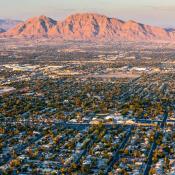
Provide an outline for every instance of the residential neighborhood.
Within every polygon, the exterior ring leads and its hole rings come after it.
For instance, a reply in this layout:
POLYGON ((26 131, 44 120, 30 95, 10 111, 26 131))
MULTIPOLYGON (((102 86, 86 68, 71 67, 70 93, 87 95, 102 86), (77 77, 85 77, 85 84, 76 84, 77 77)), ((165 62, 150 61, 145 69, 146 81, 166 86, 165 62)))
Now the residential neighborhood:
POLYGON ((132 46, 128 43, 108 46, 85 44, 74 44, 70 43, 70 49, 67 45, 57 46, 59 45, 37 46, 38 47, 21 45, 14 47, 13 43, 9 43, 8 48, 0 50, 0 58, 3 60, 0 65, 0 174, 4 175, 17 174, 23 175, 32 174, 63 174, 67 175, 71 174, 84 175, 88 174, 101 175, 173 175, 175 172, 175 116, 175 64, 172 60, 173 47, 167 45, 166 52, 161 46, 149 45, 142 43, 132 46), (145 49, 139 52, 139 57, 136 49, 141 47, 145 49), (25 52, 21 51, 25 48, 25 52))

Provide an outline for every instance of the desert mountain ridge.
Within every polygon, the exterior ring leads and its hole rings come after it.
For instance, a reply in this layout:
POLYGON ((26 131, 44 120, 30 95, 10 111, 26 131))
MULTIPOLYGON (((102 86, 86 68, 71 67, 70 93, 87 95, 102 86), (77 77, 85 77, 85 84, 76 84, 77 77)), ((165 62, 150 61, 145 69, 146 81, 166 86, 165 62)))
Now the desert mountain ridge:
POLYGON ((27 20, 18 24, 13 28, 7 31, 0 34, 0 36, 5 37, 35 37, 39 38, 44 37, 53 38, 57 38, 65 40, 115 40, 125 40, 134 41, 136 40, 140 41, 147 40, 156 41, 160 40, 165 41, 175 41, 175 34, 174 30, 170 30, 159 27, 148 25, 142 24, 132 20, 126 21, 120 20, 116 18, 110 18, 106 16, 98 14, 92 13, 78 13, 69 16, 65 19, 61 21, 57 21, 43 15, 38 17, 34 17, 27 20))

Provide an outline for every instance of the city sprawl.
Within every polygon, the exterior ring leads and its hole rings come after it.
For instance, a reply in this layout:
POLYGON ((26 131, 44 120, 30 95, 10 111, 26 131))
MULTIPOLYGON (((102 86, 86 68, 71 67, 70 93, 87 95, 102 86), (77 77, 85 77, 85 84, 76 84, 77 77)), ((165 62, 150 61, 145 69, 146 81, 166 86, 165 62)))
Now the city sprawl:
POLYGON ((174 44, 161 43, 127 42, 117 42, 114 44, 98 44, 91 42, 63 42, 58 45, 57 41, 47 44, 47 40, 43 42, 26 40, 27 41, 1 39, 0 54, 0 174, 19 174, 23 175, 28 174, 60 174, 71 175, 69 174, 82 175, 90 174, 99 175, 166 175, 175 175, 175 50, 174 44))

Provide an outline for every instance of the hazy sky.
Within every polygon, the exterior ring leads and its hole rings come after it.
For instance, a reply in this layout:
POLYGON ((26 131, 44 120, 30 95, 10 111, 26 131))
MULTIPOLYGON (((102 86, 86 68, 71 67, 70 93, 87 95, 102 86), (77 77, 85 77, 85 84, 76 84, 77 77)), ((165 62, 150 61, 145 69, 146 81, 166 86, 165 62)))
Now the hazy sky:
POLYGON ((94 12, 104 14, 113 17, 119 18, 125 20, 133 19, 144 23, 162 26, 167 27, 175 26, 175 0, 0 0, 0 18, 4 18, 21 19, 23 20, 33 16, 44 15, 51 17, 55 19, 60 19, 64 18, 68 15, 78 12, 94 12))

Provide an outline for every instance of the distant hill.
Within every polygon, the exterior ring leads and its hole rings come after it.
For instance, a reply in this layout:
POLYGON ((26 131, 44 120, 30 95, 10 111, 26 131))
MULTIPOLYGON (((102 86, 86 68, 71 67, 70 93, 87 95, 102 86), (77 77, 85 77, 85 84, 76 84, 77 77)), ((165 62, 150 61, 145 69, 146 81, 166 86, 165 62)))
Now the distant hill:
POLYGON ((132 20, 126 21, 127 22, 114 18, 110 18, 106 16, 97 14, 89 13, 83 13, 81 14, 76 14, 69 16, 63 21, 57 21, 52 19, 45 16, 41 16, 28 19, 28 20, 17 25, 13 28, 4 33, 3 32, 3 36, 10 37, 45 37, 54 38, 58 37, 64 40, 107 40, 111 41, 124 40, 134 41, 137 40, 142 41, 146 40, 157 41, 162 40, 171 41, 175 41, 175 33, 173 29, 169 30, 159 27, 148 25, 142 24, 132 20))
POLYGON ((23 22, 18 20, 4 19, 0 19, 0 28, 5 30, 9 30, 9 29, 14 27, 21 22, 23 22))
POLYGON ((0 33, 6 32, 7 31, 1 28, 0 29, 0 33))

